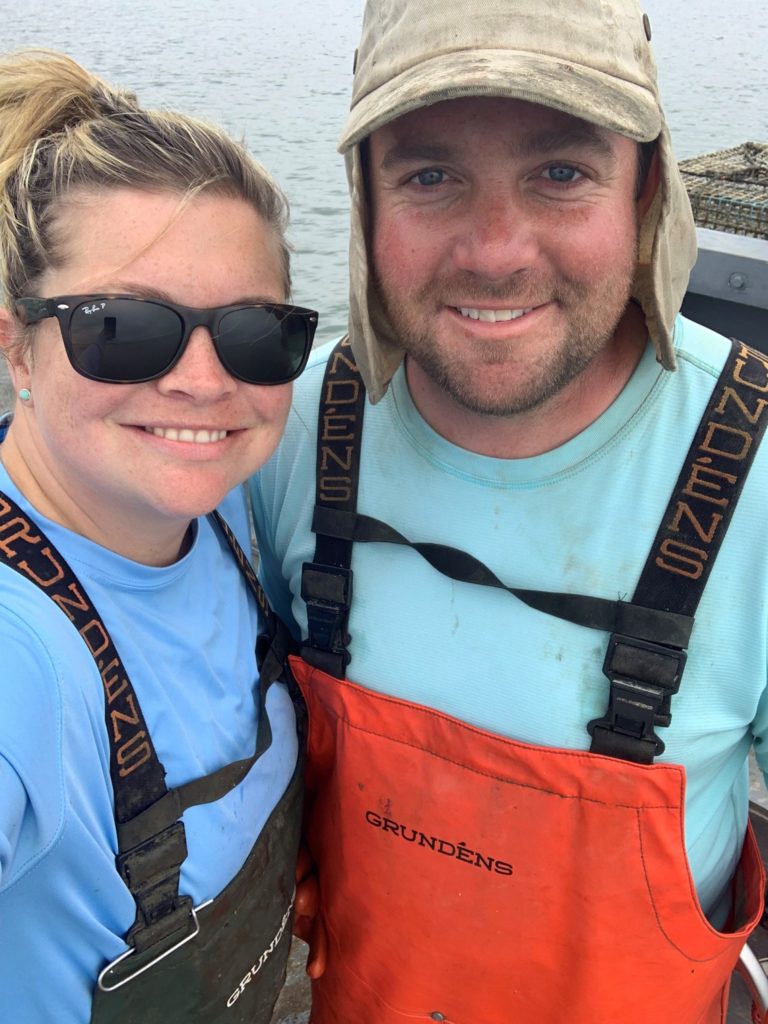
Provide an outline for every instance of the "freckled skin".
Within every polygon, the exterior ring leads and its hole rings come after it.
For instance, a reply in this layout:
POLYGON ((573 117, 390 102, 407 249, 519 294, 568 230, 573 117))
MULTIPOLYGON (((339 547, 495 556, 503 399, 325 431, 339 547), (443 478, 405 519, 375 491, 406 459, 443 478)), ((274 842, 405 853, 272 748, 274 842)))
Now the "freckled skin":
POLYGON ((407 356, 408 381, 416 404, 429 423, 450 440, 484 453, 526 454, 515 441, 523 429, 541 451, 575 434, 607 407, 632 373, 646 340, 641 321, 631 313, 624 323, 635 264, 638 220, 652 198, 654 181, 640 199, 636 199, 637 147, 634 142, 549 109, 515 100, 471 98, 440 103, 411 113, 373 133, 370 140, 370 185, 373 220, 372 253, 378 292, 407 356), (520 318, 494 323, 461 317, 458 307, 500 310, 532 310, 520 318), (553 418, 561 420, 561 430, 552 430, 553 418))
MULTIPOLYGON (((246 384, 231 378, 220 363, 206 328, 196 328, 177 366, 159 380, 132 385, 95 383, 77 374, 67 360, 58 323, 51 318, 40 323, 33 337, 34 358, 28 366, 17 361, 11 368, 15 386, 31 388, 32 402, 17 403, 14 420, 3 448, 3 462, 19 487, 43 514, 90 538, 139 561, 159 563, 176 558, 192 517, 208 512, 270 456, 281 436, 291 399, 291 385, 267 387, 246 384), (146 426, 227 430, 225 440, 209 445, 168 441, 146 432, 146 426)), ((202 194, 179 210, 179 196, 123 189, 77 196, 77 202, 64 206, 57 227, 71 256, 61 268, 48 270, 36 290, 43 297, 67 294, 166 294, 171 300, 192 307, 210 307, 251 300, 284 301, 280 255, 273 233, 249 204, 230 197, 202 194)), ((10 337, 7 317, 0 326, 6 345, 10 337)))

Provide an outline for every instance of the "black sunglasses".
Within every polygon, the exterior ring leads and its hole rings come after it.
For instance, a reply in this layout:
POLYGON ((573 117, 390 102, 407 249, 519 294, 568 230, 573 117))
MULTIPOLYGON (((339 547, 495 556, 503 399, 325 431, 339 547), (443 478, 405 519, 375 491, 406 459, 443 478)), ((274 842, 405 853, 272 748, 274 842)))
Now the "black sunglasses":
POLYGON ((91 380, 108 383, 141 383, 166 375, 181 358, 193 330, 204 325, 210 332, 218 359, 231 376, 252 385, 280 385, 294 380, 304 368, 310 352, 318 320, 317 312, 295 306, 270 303, 240 304, 200 310, 154 299, 100 295, 96 296, 63 296, 52 298, 21 298, 15 302, 16 314, 25 326, 53 316, 58 320, 68 359, 77 372, 91 380))

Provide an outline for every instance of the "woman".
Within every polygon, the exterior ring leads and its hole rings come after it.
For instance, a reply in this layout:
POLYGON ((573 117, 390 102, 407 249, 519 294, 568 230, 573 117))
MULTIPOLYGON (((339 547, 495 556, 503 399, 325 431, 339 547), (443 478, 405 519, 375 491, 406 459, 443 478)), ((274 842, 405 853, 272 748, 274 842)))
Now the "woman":
POLYGON ((283 977, 288 944, 300 807, 297 725, 292 698, 266 656, 260 681, 254 652, 259 629, 253 575, 240 548, 250 540, 239 484, 270 456, 280 436, 291 400, 291 381, 303 370, 316 324, 316 313, 286 305, 290 285, 284 198, 275 184, 241 147, 214 128, 177 114, 149 112, 63 55, 32 51, 0 61, 0 260, 5 307, 0 314, 0 341, 18 400, 0 436, 0 1019, 13 1024, 268 1021, 283 977))

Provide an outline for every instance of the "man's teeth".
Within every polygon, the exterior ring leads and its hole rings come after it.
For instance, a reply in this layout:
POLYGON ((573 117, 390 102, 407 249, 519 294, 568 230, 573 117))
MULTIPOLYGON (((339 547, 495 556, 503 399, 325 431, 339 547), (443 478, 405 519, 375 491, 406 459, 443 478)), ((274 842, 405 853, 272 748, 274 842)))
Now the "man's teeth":
POLYGON ((152 427, 146 428, 146 430, 156 436, 173 441, 204 444, 216 442, 224 439, 228 435, 226 430, 200 430, 152 427))
POLYGON ((524 315, 531 312, 534 307, 522 309, 490 310, 492 309, 479 309, 460 307, 459 310, 462 316, 475 320, 490 322, 510 321, 519 318, 524 315))

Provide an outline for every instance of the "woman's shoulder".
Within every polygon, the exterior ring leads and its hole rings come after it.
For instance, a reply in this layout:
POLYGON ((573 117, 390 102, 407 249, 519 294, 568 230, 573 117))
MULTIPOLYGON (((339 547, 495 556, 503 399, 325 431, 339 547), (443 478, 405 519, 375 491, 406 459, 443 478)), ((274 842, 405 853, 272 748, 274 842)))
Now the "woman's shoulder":
POLYGON ((90 716, 103 714, 103 695, 94 685, 94 675, 98 679, 96 666, 77 630, 58 606, 35 585, 7 566, 0 565, 0 649, 3 653, 0 686, 0 752, 7 757, 11 754, 23 764, 29 757, 33 762, 49 759, 48 768, 60 755, 64 714, 75 709, 82 710, 90 716))
POLYGON ((0 565, 0 648, 3 653, 0 683, 0 758, 8 767, 0 798, 0 832, 14 854, 3 867, 3 881, 12 881, 52 846, 62 826, 66 799, 65 769, 63 756, 66 676, 77 674, 79 636, 60 611, 47 597, 9 568, 0 565), (26 801, 19 820, 19 802, 26 801), (21 833, 13 823, 22 822, 21 833), (10 842, 14 834, 19 842, 10 842))

